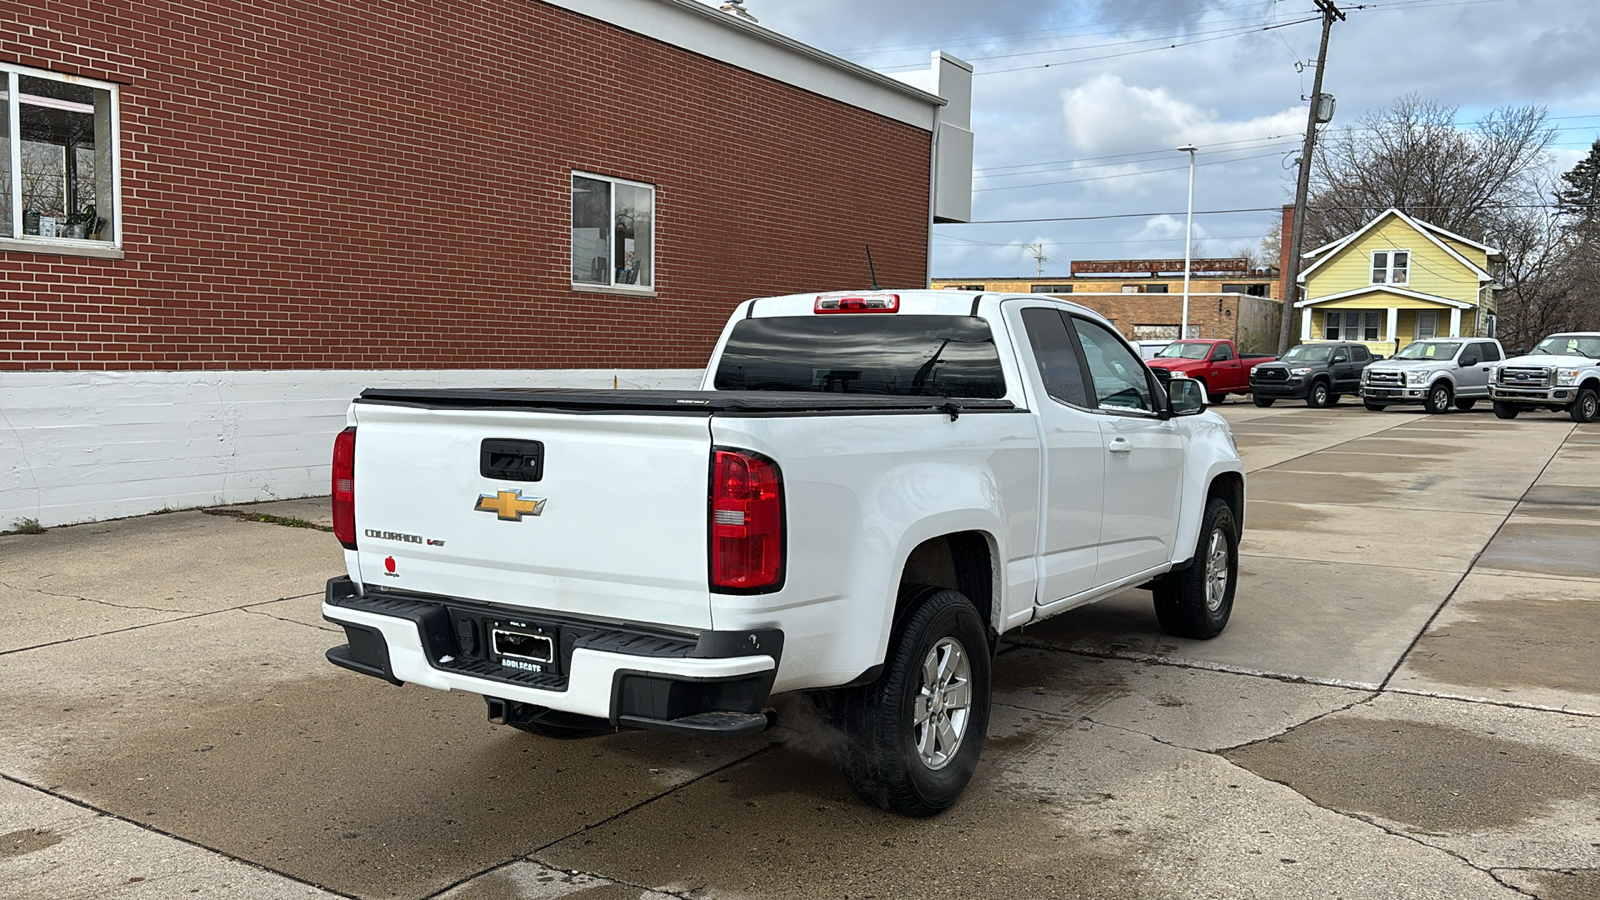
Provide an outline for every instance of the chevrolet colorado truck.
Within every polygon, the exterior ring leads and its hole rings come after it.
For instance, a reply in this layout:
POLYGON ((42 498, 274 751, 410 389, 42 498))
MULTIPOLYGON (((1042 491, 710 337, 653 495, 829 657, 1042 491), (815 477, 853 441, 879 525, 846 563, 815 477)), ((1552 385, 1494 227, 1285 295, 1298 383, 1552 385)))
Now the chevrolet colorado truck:
POLYGON ((1251 389, 1249 376, 1256 366, 1277 360, 1275 356, 1264 354, 1241 354, 1232 340, 1181 340, 1169 344, 1147 363, 1152 369, 1161 369, 1199 381, 1207 392, 1209 402, 1222 402, 1229 393, 1248 393, 1251 389))
POLYGON ((329 580, 322 611, 348 638, 326 654, 333 664, 383 680, 484 695, 491 720, 545 736, 575 736, 622 727, 737 736, 767 728, 770 696, 809 691, 843 734, 838 760, 849 784, 865 801, 912 816, 929 816, 953 804, 973 774, 989 723, 992 657, 1003 634, 1131 587, 1149 587, 1159 627, 1178 637, 1208 639, 1224 629, 1233 608, 1245 495, 1244 472, 1230 431, 1192 380, 1174 379, 1169 392, 1104 318, 1084 307, 1045 297, 921 290, 772 297, 741 303, 719 337, 699 391, 367 389, 353 402, 333 448, 332 515, 349 574, 329 580))
POLYGON ((1471 410, 1478 400, 1488 398, 1490 376, 1505 354, 1497 340, 1484 338, 1436 338, 1413 341, 1390 359, 1375 362, 1362 371, 1360 392, 1364 407, 1370 411, 1381 411, 1392 405, 1421 403, 1429 414, 1446 413, 1452 406, 1461 410, 1471 410))
POLYGON ((1308 407, 1318 408, 1331 406, 1339 402, 1342 395, 1359 393, 1362 371, 1374 360, 1366 345, 1352 342, 1320 342, 1301 344, 1291 348, 1277 361, 1259 365, 1250 372, 1250 380, 1255 406, 1270 407, 1277 399, 1303 399, 1308 407))
POLYGON ((1545 408, 1555 412, 1568 412, 1573 421, 1580 423, 1594 422, 1600 415, 1600 332, 1554 334, 1544 339, 1527 355, 1505 360, 1497 369, 1489 385, 1489 393, 1496 417, 1511 420, 1526 409, 1545 408))

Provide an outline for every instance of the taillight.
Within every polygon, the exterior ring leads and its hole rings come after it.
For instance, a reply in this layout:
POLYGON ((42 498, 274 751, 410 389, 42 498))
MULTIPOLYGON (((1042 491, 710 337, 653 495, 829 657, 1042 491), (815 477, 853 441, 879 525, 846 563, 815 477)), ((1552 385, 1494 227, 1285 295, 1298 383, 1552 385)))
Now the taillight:
POLYGON ((354 509, 354 464, 356 427, 348 427, 337 435, 334 445, 332 467, 332 499, 331 510, 335 536, 346 549, 357 550, 354 509))
POLYGON ((745 451, 716 450, 714 454, 713 476, 710 499, 711 575, 713 588, 736 591, 775 589, 782 584, 784 544, 781 476, 776 464, 767 458, 745 451))
POLYGON ((899 298, 897 294, 867 294, 852 296, 819 296, 814 305, 814 312, 818 314, 835 313, 896 313, 899 308, 899 298))

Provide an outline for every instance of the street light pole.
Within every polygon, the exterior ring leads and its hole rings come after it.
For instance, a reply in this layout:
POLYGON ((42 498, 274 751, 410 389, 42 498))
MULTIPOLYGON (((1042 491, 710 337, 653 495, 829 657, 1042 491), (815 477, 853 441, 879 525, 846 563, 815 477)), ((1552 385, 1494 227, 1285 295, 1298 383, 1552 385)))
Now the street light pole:
POLYGON ((1187 152, 1190 157, 1187 212, 1186 221, 1182 319, 1179 340, 1187 339, 1189 314, 1192 242, 1192 231, 1195 159, 1197 148, 1193 145, 1187 144, 1176 148, 1178 152, 1187 152))

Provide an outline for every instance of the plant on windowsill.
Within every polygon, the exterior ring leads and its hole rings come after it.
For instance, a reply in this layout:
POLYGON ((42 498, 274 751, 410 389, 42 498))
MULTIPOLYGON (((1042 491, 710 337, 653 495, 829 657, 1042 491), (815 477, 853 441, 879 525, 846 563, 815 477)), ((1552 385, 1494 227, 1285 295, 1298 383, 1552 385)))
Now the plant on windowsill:
POLYGON ((62 237, 82 239, 86 237, 97 238, 101 226, 95 205, 87 204, 78 212, 74 213, 65 220, 62 237))

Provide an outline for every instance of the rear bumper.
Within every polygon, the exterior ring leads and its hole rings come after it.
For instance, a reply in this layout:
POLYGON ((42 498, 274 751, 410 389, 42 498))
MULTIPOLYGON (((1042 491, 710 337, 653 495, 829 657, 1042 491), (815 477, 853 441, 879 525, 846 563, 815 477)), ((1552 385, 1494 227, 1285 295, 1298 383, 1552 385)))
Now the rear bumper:
POLYGON ((562 617, 544 617, 533 611, 501 608, 448 598, 395 594, 363 596, 346 576, 329 580, 323 606, 324 618, 345 628, 348 643, 326 651, 329 663, 396 684, 410 683, 441 690, 461 690, 607 721, 613 726, 696 732, 744 733, 752 729, 769 696, 783 648, 781 630, 685 634, 562 617), (509 620, 534 622, 558 636, 553 660, 544 666, 512 667, 496 661, 487 640, 489 624, 509 620))

